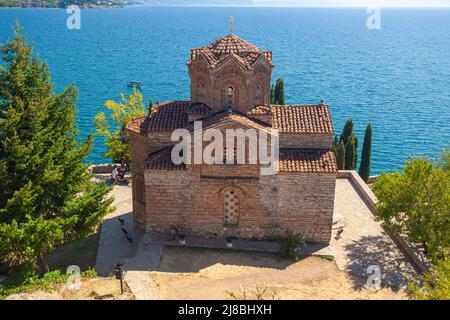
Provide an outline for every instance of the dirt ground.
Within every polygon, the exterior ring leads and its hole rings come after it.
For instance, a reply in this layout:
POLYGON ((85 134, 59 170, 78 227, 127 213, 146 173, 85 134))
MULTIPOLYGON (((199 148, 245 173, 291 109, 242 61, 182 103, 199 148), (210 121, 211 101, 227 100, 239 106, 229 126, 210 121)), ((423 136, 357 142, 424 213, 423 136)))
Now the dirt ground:
POLYGON ((402 289, 395 291, 389 288, 374 290, 365 287, 363 280, 354 278, 347 272, 338 270, 335 262, 317 257, 309 257, 297 262, 280 259, 277 255, 219 250, 166 247, 164 250, 159 271, 150 273, 152 278, 158 286, 161 299, 226 299, 241 298, 254 299, 262 296, 262 299, 408 299, 407 295, 402 289))
POLYGON ((73 290, 66 288, 61 291, 62 297, 67 300, 88 300, 92 299, 113 300, 111 299, 120 300, 133 299, 133 297, 124 283, 124 294, 121 294, 120 286, 120 282, 113 278, 95 278, 84 281, 81 286, 79 290, 73 290))
POLYGON ((125 284, 124 287, 124 293, 121 295, 120 284, 118 280, 111 278, 95 278, 91 279, 83 280, 79 289, 70 289, 65 285, 58 285, 52 292, 47 292, 40 290, 15 294, 8 296, 7 300, 130 300, 134 298, 125 284))

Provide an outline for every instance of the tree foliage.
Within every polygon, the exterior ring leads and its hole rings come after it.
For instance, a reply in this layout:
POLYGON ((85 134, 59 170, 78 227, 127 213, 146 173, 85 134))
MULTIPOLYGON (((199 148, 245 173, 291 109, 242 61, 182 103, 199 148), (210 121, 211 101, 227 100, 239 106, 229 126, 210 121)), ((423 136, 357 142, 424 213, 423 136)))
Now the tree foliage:
POLYGON ((398 234, 405 234, 410 242, 421 244, 429 258, 433 261, 437 261, 449 255, 450 241, 450 171, 437 166, 423 158, 417 158, 407 161, 402 173, 398 172, 390 174, 385 173, 375 182, 373 189, 379 200, 376 208, 379 218, 388 229, 398 234))
POLYGON ((283 105, 287 104, 286 103, 284 88, 284 81, 282 78, 278 78, 276 81, 276 83, 274 89, 274 104, 283 105))
POLYGON ((270 104, 275 104, 275 87, 272 83, 270 93, 270 104))
POLYGON ((339 170, 344 170, 345 166, 346 150, 343 140, 338 145, 338 150, 336 158, 338 169, 339 170))
POLYGON ((408 285, 408 290, 412 295, 415 299, 426 300, 450 300, 450 261, 448 257, 446 257, 441 260, 437 261, 433 267, 428 271, 421 275, 419 284, 411 282, 408 285))
MULTIPOLYGON (((119 162, 123 160, 129 163, 131 156, 130 144, 126 136, 125 129, 126 124, 134 118, 137 118, 146 115, 147 111, 143 103, 143 98, 141 92, 137 89, 133 87, 133 94, 126 96, 121 93, 121 101, 117 102, 110 100, 106 101, 105 106, 108 110, 110 115, 108 120, 105 112, 100 112, 94 119, 94 123, 97 130, 96 134, 103 137, 107 150, 103 155, 106 157, 110 158, 115 162, 119 162)), ((154 104, 150 101, 149 108, 154 104)))
POLYGON ((371 156, 372 133, 372 128, 370 122, 367 127, 365 132, 363 145, 362 152, 361 161, 359 170, 359 174, 362 179, 366 182, 367 182, 370 174, 371 156))
POLYGON ((355 170, 357 166, 358 158, 357 147, 358 149, 358 140, 357 136, 353 133, 353 121, 350 117, 346 122, 339 138, 336 135, 332 145, 332 149, 335 155, 337 162, 339 170, 355 170))
POLYGON ((347 139, 348 140, 345 144, 345 165, 344 163, 345 170, 354 170, 356 166, 355 161, 356 163, 357 155, 357 139, 355 135, 354 135, 352 131, 350 135, 347 139))
POLYGON ((0 261, 9 261, 15 265, 28 261, 37 262, 42 275, 47 270, 43 255, 57 245, 92 232, 104 215, 111 210, 112 199, 107 197, 110 188, 105 185, 98 185, 91 182, 91 176, 87 171, 87 165, 83 163, 92 148, 92 137, 83 142, 77 138, 76 111, 77 90, 71 85, 59 94, 54 93, 47 64, 33 54, 33 48, 28 43, 17 24, 13 40, 8 40, 1 50, 0 85, 0 261))

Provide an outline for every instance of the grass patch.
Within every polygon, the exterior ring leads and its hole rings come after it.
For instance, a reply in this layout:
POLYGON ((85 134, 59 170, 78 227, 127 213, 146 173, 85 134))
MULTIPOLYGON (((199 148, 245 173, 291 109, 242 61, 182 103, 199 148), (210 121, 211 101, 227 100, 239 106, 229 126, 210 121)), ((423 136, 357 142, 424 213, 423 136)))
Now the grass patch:
POLYGON ((6 279, 0 283, 0 300, 4 299, 9 295, 17 293, 37 290, 41 290, 49 292, 53 291, 57 285, 65 283, 70 275, 66 273, 68 265, 78 265, 82 271, 81 278, 92 278, 98 276, 93 268, 95 263, 99 238, 99 234, 95 233, 85 238, 77 240, 64 244, 45 256, 51 271, 47 273, 42 277, 39 277, 33 265, 29 264, 23 265, 10 271, 6 279))
POLYGON ((95 266, 97 251, 99 240, 99 233, 95 233, 85 238, 73 241, 65 244, 57 248, 46 256, 50 269, 62 269, 66 270, 69 265, 75 265, 79 266, 81 271, 85 271, 95 266))
POLYGON ((334 256, 332 255, 317 255, 317 257, 318 257, 325 260, 330 261, 334 261, 334 256))
MULTIPOLYGON (((12 294, 40 290, 51 292, 55 290, 58 285, 66 283, 70 275, 62 269, 53 270, 47 273, 43 277, 39 277, 35 270, 34 266, 30 265, 24 265, 11 271, 6 280, 0 283, 0 301, 12 294)), ((91 278, 97 275, 94 269, 89 269, 81 273, 81 278, 91 278)))

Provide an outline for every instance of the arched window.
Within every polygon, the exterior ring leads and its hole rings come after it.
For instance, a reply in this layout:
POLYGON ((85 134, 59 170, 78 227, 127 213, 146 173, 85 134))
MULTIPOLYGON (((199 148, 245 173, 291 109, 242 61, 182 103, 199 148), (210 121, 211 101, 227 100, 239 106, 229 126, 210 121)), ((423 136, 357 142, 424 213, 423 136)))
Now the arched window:
POLYGON ((255 102, 254 102, 256 105, 263 104, 263 83, 261 82, 259 82, 256 87, 255 90, 255 102))
POLYGON ((229 106, 234 106, 235 98, 235 90, 233 86, 228 86, 226 89, 225 95, 226 97, 226 105, 229 106))
POLYGON ((239 221, 239 215, 238 210, 239 206, 238 199, 236 192, 234 190, 230 190, 225 193, 224 198, 224 225, 238 225, 239 221))
POLYGON ((136 175, 134 179, 136 181, 134 182, 135 188, 135 197, 138 202, 145 203, 145 192, 144 179, 142 175, 138 174, 139 175, 136 175))
POLYGON ((260 98, 262 93, 261 83, 258 83, 256 89, 256 98, 260 98))

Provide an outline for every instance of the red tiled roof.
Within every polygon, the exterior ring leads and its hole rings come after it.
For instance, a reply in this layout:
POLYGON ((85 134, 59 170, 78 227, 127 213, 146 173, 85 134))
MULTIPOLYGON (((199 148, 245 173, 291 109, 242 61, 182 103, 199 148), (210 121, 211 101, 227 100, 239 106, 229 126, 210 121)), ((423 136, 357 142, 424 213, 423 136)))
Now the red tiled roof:
MULTIPOLYGON (((331 117, 328 106, 324 104, 317 105, 283 105, 257 106, 253 108, 247 113, 248 117, 233 111, 230 117, 235 120, 254 127, 255 122, 265 127, 268 126, 260 123, 270 116, 272 120, 272 127, 282 133, 313 134, 333 134, 333 127, 331 117)), ((185 128, 188 124, 188 114, 195 114, 207 116, 210 112, 210 108, 204 104, 200 103, 192 103, 189 101, 170 101, 155 105, 150 116, 136 119, 129 122, 126 127, 130 132, 141 133, 168 131, 172 131, 179 128, 185 128)), ((215 114, 205 119, 203 127, 226 116, 227 112, 223 111, 215 114)))
MULTIPOLYGON (((254 119, 252 119, 239 112, 232 110, 231 111, 224 109, 224 110, 217 112, 209 117, 205 118, 202 123, 202 130, 212 125, 218 124, 222 122, 231 121, 242 125, 247 127, 251 127, 257 129, 264 130, 271 126, 254 119)), ((185 128, 192 132, 194 129, 194 125, 195 124, 191 123, 185 128)))
POLYGON ((147 116, 143 117, 142 117, 134 119, 127 123, 126 128, 128 130, 135 133, 141 133, 145 132, 148 125, 149 117, 147 116))
POLYGON ((316 105, 271 105, 272 119, 272 125, 274 129, 278 129, 280 133, 299 133, 322 134, 333 134, 333 127, 328 105, 322 104, 316 105))
POLYGON ((260 56, 264 56, 271 64, 272 58, 272 53, 269 51, 263 51, 233 34, 224 36, 213 42, 209 45, 201 48, 191 49, 191 61, 202 55, 209 65, 216 66, 231 55, 234 55, 242 64, 245 68, 250 68, 257 60, 260 56))
MULTIPOLYGON (((335 157, 332 151, 328 150, 300 149, 280 149, 280 153, 278 165, 279 172, 284 173, 330 173, 335 174, 337 173, 337 169, 335 157)), ((148 170, 186 170, 186 164, 175 165, 171 159, 171 155, 172 147, 168 147, 150 154, 145 163, 148 170)))
POLYGON ((193 103, 189 105, 187 111, 188 114, 199 115, 207 115, 211 110, 206 104, 202 103, 193 103))
POLYGON ((172 162, 171 155, 172 147, 167 147, 165 148, 150 154, 148 158, 146 159, 145 164, 145 168, 149 170, 186 170, 186 166, 184 163, 177 165, 172 162))
POLYGON ((154 106, 151 113, 150 118, 149 124, 146 131, 171 131, 186 126, 188 121, 188 117, 186 111, 191 102, 187 101, 168 101, 170 102, 161 103, 154 106))
POLYGON ((272 116, 271 106, 267 106, 261 105, 260 106, 256 106, 251 108, 248 112, 247 114, 250 116, 272 116))
POLYGON ((279 172, 296 173, 294 172, 307 173, 337 173, 337 167, 335 157, 332 151, 328 150, 302 149, 280 149, 278 168, 279 172))

